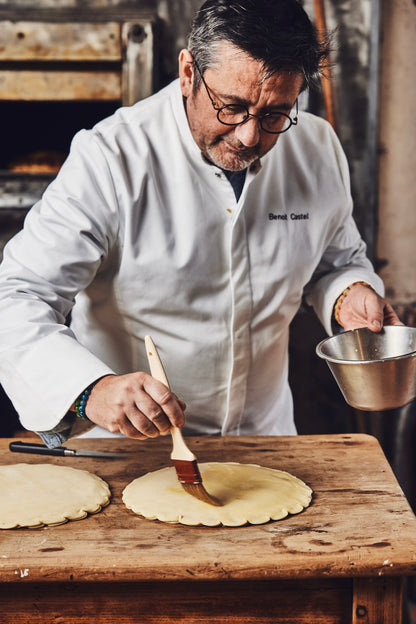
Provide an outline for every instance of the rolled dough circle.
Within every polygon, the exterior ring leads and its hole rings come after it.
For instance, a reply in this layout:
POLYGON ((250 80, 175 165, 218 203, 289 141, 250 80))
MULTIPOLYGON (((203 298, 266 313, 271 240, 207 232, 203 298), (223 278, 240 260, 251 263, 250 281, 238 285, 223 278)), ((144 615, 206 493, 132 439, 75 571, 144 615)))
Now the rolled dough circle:
POLYGON ((69 467, 50 464, 21 464, 0 466, 0 529, 27 528, 34 528, 46 525, 57 525, 62 524, 69 520, 77 520, 85 518, 89 514, 97 513, 110 502, 110 490, 108 484, 99 477, 86 471, 69 467))
POLYGON ((247 524, 261 524, 274 520, 279 520, 290 514, 297 514, 310 504, 313 492, 304 482, 289 473, 252 464, 226 463, 198 463, 205 489, 221 502, 223 506, 217 507, 201 501, 187 493, 178 482, 175 469, 170 467, 146 474, 134 480, 123 490, 123 501, 127 508, 146 518, 171 523, 181 523, 186 525, 225 526, 241 526, 247 524))

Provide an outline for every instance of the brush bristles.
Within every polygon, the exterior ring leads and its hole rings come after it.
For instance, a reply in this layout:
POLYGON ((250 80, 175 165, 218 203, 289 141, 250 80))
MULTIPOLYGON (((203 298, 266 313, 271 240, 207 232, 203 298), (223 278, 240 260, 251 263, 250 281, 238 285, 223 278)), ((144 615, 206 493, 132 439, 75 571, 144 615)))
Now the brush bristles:
POLYGON ((202 483, 202 478, 200 474, 199 468, 196 460, 185 460, 173 459, 173 461, 179 481, 186 492, 198 499, 209 504, 217 506, 221 506, 221 503, 207 492, 202 483))
POLYGON ((187 483, 181 482, 183 489, 189 494, 206 503, 217 506, 222 506, 222 504, 214 497, 209 494, 201 483, 187 483))

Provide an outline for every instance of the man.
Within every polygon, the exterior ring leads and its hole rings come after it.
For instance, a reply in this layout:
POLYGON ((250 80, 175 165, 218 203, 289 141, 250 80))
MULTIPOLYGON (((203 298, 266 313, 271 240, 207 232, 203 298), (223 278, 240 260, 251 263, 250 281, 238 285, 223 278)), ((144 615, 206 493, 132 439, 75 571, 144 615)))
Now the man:
POLYGON ((288 379, 288 328, 305 294, 330 334, 333 315, 345 329, 367 326, 375 331, 399 320, 383 298, 383 285, 371 267, 352 217, 347 163, 336 137, 325 121, 297 110, 298 94, 314 80, 326 56, 306 15, 296 0, 207 0, 195 19, 188 47, 179 55, 179 79, 157 94, 99 123, 92 131, 81 131, 74 139, 68 159, 40 202, 28 214, 23 231, 8 244, 0 276, 1 380, 27 428, 38 432, 51 447, 95 424, 101 427, 94 435, 111 432, 139 439, 167 434, 172 424, 191 434, 296 434, 288 379), (144 345, 144 335, 151 334, 159 350, 175 395, 149 376, 144 345))

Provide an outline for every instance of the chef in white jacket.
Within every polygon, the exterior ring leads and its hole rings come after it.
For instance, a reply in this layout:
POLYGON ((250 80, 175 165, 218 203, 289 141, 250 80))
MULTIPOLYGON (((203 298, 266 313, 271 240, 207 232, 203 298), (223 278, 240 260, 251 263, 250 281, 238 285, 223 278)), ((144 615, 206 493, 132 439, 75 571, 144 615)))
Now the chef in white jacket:
POLYGON ((336 136, 326 121, 296 109, 299 94, 315 78, 326 55, 307 16, 296 0, 208 0, 196 15, 188 47, 179 54, 179 79, 148 99, 120 110, 88 131, 78 132, 60 173, 28 215, 23 230, 6 247, 0 273, 0 380, 19 414, 23 427, 38 432, 50 447, 97 425, 92 435, 117 434, 142 439, 167 433, 172 423, 192 435, 296 434, 288 381, 288 330, 305 294, 328 332, 332 333, 333 313, 345 329, 366 325, 375 331, 399 320, 383 298, 383 286, 365 255, 365 246, 353 221, 347 162, 336 136), (153 336, 175 395, 149 376, 144 345, 145 334, 153 336))

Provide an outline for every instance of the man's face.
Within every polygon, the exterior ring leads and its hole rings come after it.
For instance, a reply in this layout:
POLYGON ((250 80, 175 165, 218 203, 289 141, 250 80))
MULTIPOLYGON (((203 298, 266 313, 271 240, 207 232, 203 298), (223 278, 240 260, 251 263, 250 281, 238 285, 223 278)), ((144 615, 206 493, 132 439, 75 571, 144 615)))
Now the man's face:
MULTIPOLYGON (((182 50, 179 59, 179 72, 182 92, 186 100, 186 111, 191 132, 203 155, 216 165, 226 170, 235 171, 242 170, 269 151, 276 143, 280 135, 268 133, 261 129, 258 119, 250 117, 242 124, 235 126, 227 126, 220 123, 204 85, 201 83, 196 93, 192 93, 196 69, 193 64, 193 59, 188 50, 182 50)), ((218 64, 205 71, 204 78, 217 108, 229 104, 242 104, 246 106, 250 114, 260 116, 267 113, 278 112, 289 114, 300 92, 303 81, 302 75, 283 71, 264 80, 261 63, 234 45, 224 42, 220 48, 218 64)))

